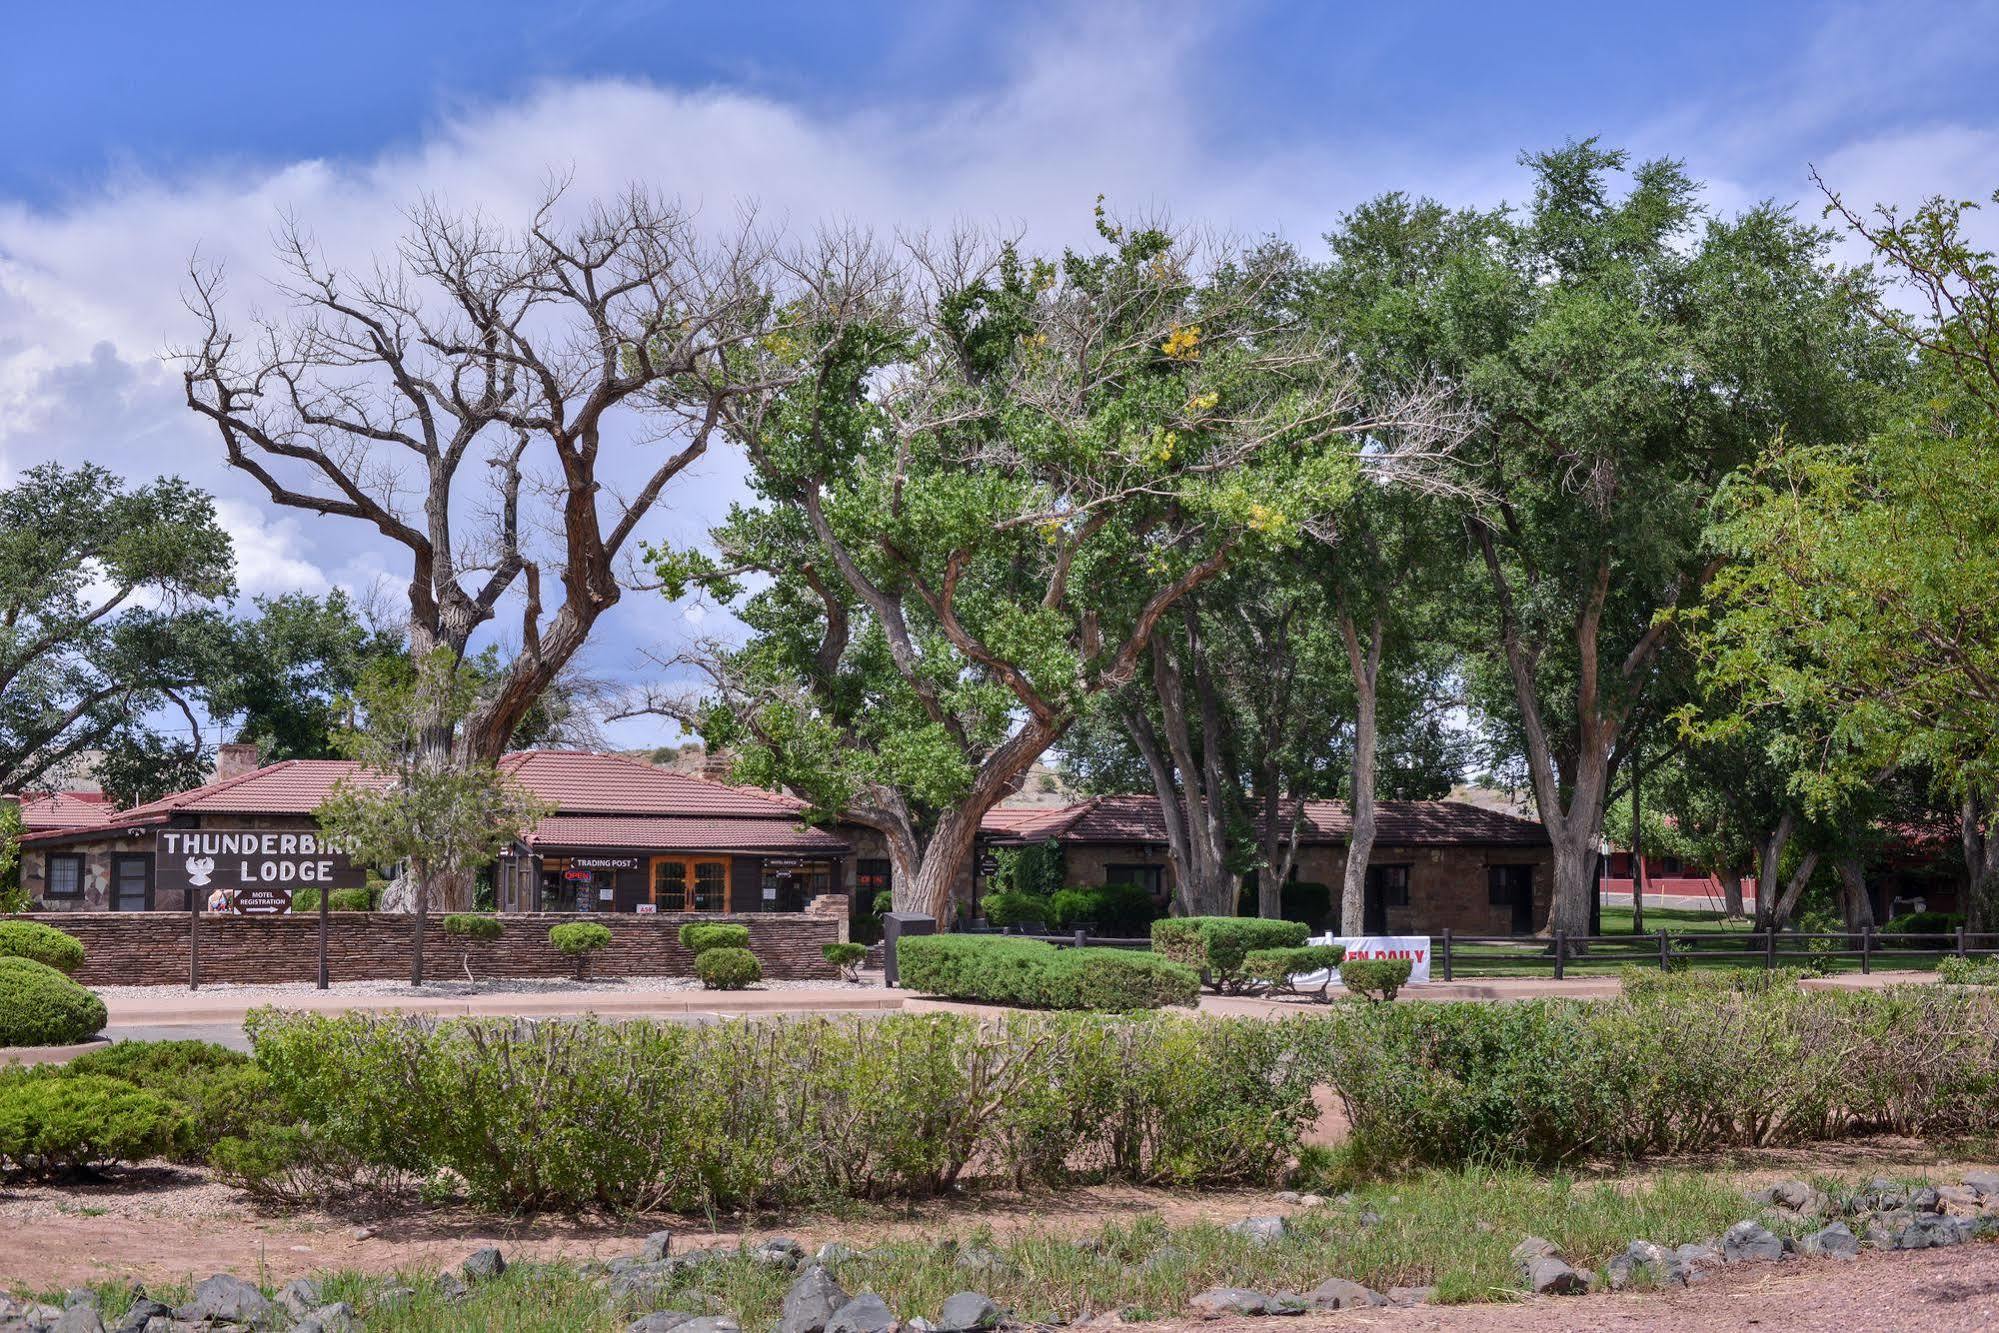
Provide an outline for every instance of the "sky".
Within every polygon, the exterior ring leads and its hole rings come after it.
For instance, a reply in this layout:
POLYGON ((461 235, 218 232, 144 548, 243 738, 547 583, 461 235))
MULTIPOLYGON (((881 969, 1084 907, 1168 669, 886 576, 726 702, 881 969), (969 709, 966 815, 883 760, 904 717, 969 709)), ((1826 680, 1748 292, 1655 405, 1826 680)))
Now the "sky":
MULTIPOLYGON (((394 548, 353 522, 274 508, 251 479, 226 471, 214 432, 186 409, 167 350, 194 334, 182 301, 191 256, 225 266, 236 313, 283 305, 269 286, 272 225, 288 212, 345 263, 391 253, 407 207, 423 195, 520 222, 551 174, 572 174, 581 198, 644 183, 723 225, 746 202, 798 232, 829 222, 912 228, 967 221, 1023 230, 1037 249, 1084 239, 1097 194, 1128 215, 1159 211, 1249 237, 1280 234, 1312 253, 1343 210, 1389 188, 1488 207, 1526 194, 1518 154, 1593 135, 1642 157, 1681 158, 1719 212, 1774 198, 1816 212, 1812 167, 1853 200, 1910 205, 1931 194, 1989 197, 1999 177, 1999 0, 1881 4, 1277 3, 672 3, 667 0, 410 0, 319 5, 100 3, 11 6, 0 56, 0 485, 39 462, 93 460, 134 481, 173 471, 211 490, 236 544, 242 595, 391 586, 404 572, 394 548)), ((672 651, 727 619, 635 592, 601 622, 587 665, 613 681, 643 676, 649 647, 672 651)), ((645 535, 693 544, 741 493, 739 460, 722 450, 678 480, 645 535)), ((640 720, 613 729, 616 744, 648 745, 672 729, 640 720)))

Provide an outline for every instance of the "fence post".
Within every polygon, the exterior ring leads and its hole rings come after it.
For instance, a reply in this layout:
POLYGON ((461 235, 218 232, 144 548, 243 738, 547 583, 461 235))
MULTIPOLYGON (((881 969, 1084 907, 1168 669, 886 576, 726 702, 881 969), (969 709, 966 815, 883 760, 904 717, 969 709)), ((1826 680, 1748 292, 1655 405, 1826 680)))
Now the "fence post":
POLYGON ((1080 948, 1086 946, 1087 936, 1087 931, 1079 927, 1073 932, 1073 945, 1080 948))
POLYGON ((1452 928, 1446 927, 1443 931, 1443 947, 1442 951, 1443 973, 1443 978, 1447 983, 1453 979, 1452 968, 1452 928))
POLYGON ((1670 953, 1669 938, 1666 930, 1662 929, 1658 932, 1658 950, 1659 966, 1662 973, 1670 970, 1670 953))
POLYGON ((1956 953, 1958 957, 1963 958, 1967 956, 1966 928, 1961 925, 1956 928, 1956 953))
POLYGON ((1871 972, 1871 958, 1875 933, 1875 926, 1869 925, 1862 930, 1861 970, 1864 975, 1871 972))
POLYGON ((1774 926, 1766 928, 1765 934, 1764 951, 1766 970, 1774 970, 1776 964, 1775 945, 1776 930, 1774 926))
POLYGON ((1565 975, 1566 945, 1566 932, 1558 928, 1555 934, 1555 949, 1554 978, 1559 981, 1564 979, 1565 975))
POLYGON ((198 887, 190 886, 187 890, 189 906, 189 979, 188 984, 190 990, 198 989, 199 980, 198 933, 200 918, 200 900, 198 887))

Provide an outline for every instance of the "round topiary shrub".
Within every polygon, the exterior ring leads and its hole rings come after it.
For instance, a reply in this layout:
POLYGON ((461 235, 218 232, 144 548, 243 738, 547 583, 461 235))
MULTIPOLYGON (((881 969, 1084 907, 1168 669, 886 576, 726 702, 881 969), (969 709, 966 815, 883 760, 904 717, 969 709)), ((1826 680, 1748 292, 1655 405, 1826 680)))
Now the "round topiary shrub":
POLYGON ((822 956, 837 969, 842 979, 858 983, 860 966, 868 951, 867 946, 856 942, 836 942, 822 945, 822 956))
POLYGON ((505 929, 502 921, 495 915, 480 913, 458 913, 445 916, 443 926, 447 934, 461 936, 468 939, 489 940, 499 938, 505 929))
POLYGON ((697 956, 711 949, 720 948, 747 949, 750 942, 750 930, 745 924, 689 922, 679 928, 678 936, 681 945, 697 956))
POLYGON ((54 968, 28 958, 0 956, 0 1046, 68 1045, 89 1040, 103 1028, 108 1018, 102 999, 54 968))
POLYGON ((578 921, 559 924, 550 928, 549 940, 559 951, 576 959, 576 978, 583 979, 590 955, 610 945, 613 937, 608 927, 596 922, 578 921))
POLYGON ((170 1099, 124 1081, 99 1075, 64 1075, 39 1071, 10 1072, 0 1076, 0 1166, 27 1175, 57 1176, 114 1163, 175 1156, 185 1148, 192 1128, 185 1112, 170 1099))
POLYGON ((1352 958, 1341 963, 1339 971, 1342 984, 1348 992, 1370 1001, 1383 1002, 1394 1000, 1402 986, 1408 982, 1414 966, 1409 959, 1374 959, 1352 958))
POLYGON ((85 949, 80 941, 63 931, 39 922, 23 921, 0 922, 0 957, 27 958, 68 974, 75 972, 85 960, 85 949))
POLYGON ((753 953, 744 948, 722 947, 703 950, 695 958, 695 971, 704 988, 715 990, 740 990, 762 980, 761 966, 753 953))

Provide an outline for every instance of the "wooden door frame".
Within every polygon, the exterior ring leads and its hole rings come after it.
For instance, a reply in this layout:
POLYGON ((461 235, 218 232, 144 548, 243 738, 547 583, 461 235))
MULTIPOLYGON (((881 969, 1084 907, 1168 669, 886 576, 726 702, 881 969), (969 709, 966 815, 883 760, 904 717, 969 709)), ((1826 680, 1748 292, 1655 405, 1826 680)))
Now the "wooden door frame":
POLYGON ((683 914, 704 910, 693 906, 696 865, 720 863, 724 868, 721 913, 731 912, 731 891, 734 869, 734 855, 724 853, 663 853, 648 856, 646 863, 647 889, 646 900, 652 903, 658 915, 674 915, 675 910, 660 908, 658 898, 658 865, 663 862, 677 862, 683 865, 683 905, 677 912, 683 914))

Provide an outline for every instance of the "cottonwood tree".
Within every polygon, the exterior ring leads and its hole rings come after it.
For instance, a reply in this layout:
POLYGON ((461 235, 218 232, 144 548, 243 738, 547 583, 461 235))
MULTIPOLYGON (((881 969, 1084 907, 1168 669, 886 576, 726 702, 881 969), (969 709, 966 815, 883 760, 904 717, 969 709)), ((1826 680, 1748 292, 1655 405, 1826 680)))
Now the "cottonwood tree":
POLYGON ((201 338, 181 352, 188 407, 214 423, 230 465, 251 475, 277 504, 363 523, 402 549, 408 561, 408 649, 421 658, 440 648, 464 660, 477 633, 506 611, 517 617, 509 652, 459 728, 433 728, 432 744, 450 745, 465 762, 494 760, 623 592, 621 563, 667 486, 707 451, 723 419, 809 374, 840 320, 811 302, 812 275, 787 271, 775 240, 747 221, 728 234, 705 235, 685 210, 638 190, 572 211, 556 190, 520 231, 425 200, 409 213, 410 227, 391 260, 361 271, 331 265, 292 219, 279 232, 287 312, 239 332, 222 311, 220 272, 197 264, 188 298, 201 338))
POLYGON ((1510 715, 1553 848, 1554 884, 1547 929, 1586 934, 1596 851, 1610 782, 1628 744, 1627 726, 1673 633, 1673 612, 1693 601, 1721 563, 1702 540, 1707 506, 1724 478, 1782 432, 1803 439, 1851 439, 1865 429, 1877 381, 1897 374, 1896 360, 1866 326, 1848 285, 1824 266, 1828 235, 1767 204, 1725 220, 1703 212, 1695 183, 1671 160, 1631 166, 1627 191, 1613 192, 1628 157, 1588 141, 1525 159, 1535 175, 1534 200, 1522 210, 1462 214, 1388 195, 1346 219, 1332 237, 1336 262, 1382 273, 1381 296, 1367 307, 1379 341, 1465 390, 1481 414, 1481 426, 1456 454, 1468 490, 1483 498, 1463 515, 1483 581, 1488 630, 1469 677, 1489 713, 1510 715))
POLYGON ((338 733, 341 755, 356 762, 358 772, 339 781, 315 814, 328 839, 359 864, 400 867, 413 915, 412 985, 423 984, 423 942, 431 902, 491 863, 513 841, 527 835, 550 808, 499 769, 493 760, 457 757, 429 743, 438 720, 463 721, 477 704, 477 680, 444 648, 422 658, 378 663, 366 671, 352 701, 358 723, 338 733))
MULTIPOLYGON (((729 427, 751 452, 760 499, 716 534, 723 564, 770 581, 740 604, 750 641, 703 664, 714 689, 703 735, 737 752, 737 776, 794 788, 826 816, 836 812, 883 833, 895 871, 897 907, 943 915, 984 816, 1072 724, 1088 700, 1133 679, 1164 616, 1243 553, 1295 540, 1302 517, 1339 503, 1352 483, 1355 440, 1367 427, 1343 366, 1309 330, 1270 319, 1272 286, 1295 281, 1297 258, 1279 248, 1240 253, 1150 227, 1126 229, 1100 216, 1101 247, 1045 262, 971 234, 915 248, 897 318, 853 329, 815 377, 756 414, 729 410, 729 427)), ((1423 429, 1429 403, 1387 412, 1379 428, 1423 429)))
POLYGON ((176 706, 194 727, 188 701, 199 680, 196 665, 218 601, 234 592, 230 539, 216 521, 210 496, 174 477, 134 487, 93 463, 70 468, 52 462, 29 469, 12 485, 0 489, 0 791, 19 792, 45 782, 84 751, 124 745, 143 735, 142 720, 156 707, 176 706))

